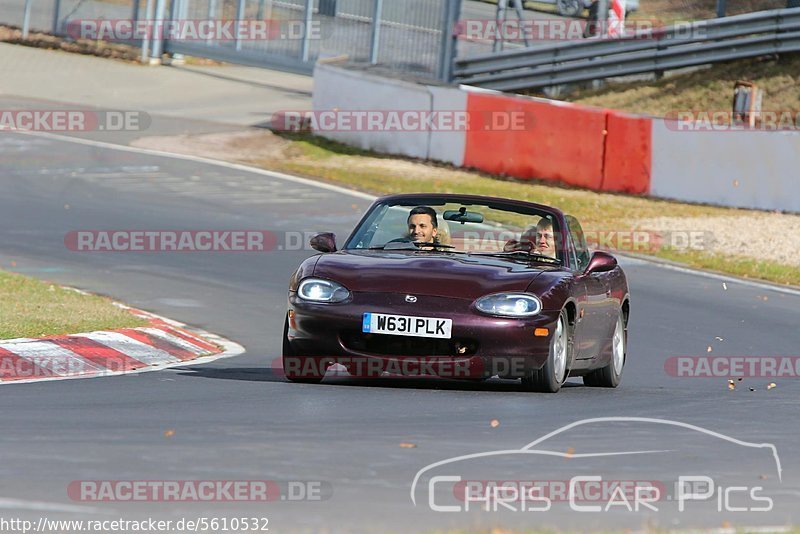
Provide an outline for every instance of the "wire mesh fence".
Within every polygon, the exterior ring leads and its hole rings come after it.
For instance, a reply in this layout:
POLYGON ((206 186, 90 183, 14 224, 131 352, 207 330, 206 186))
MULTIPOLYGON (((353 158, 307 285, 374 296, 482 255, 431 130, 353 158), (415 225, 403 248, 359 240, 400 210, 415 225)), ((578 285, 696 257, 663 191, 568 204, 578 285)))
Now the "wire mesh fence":
MULTIPOLYGON (((82 32, 88 21, 95 23, 95 30, 101 22, 137 21, 141 22, 165 20, 183 23, 176 28, 166 25, 150 27, 146 30, 148 39, 163 38, 155 47, 154 56, 163 51, 255 65, 283 67, 309 73, 317 59, 336 58, 355 64, 378 65, 390 70, 424 77, 435 78, 443 63, 443 35, 448 9, 459 0, 0 0, 0 23, 68 37, 85 36, 82 32), (191 25, 201 28, 211 21, 218 29, 225 23, 234 23, 234 33, 242 27, 258 21, 267 22, 267 31, 258 35, 249 35, 239 38, 217 32, 204 36, 196 31, 184 31, 191 25)), ((109 34, 101 35, 101 39, 125 42, 141 46, 142 39, 121 39, 113 25, 109 34)))

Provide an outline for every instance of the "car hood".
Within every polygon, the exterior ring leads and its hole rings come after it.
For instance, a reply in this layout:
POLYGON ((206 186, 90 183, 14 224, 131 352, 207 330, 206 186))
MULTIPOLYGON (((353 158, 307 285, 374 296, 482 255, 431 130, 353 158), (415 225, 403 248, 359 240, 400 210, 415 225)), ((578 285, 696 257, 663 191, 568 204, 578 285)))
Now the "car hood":
POLYGON ((312 276, 335 280, 354 292, 387 292, 471 299, 490 293, 505 291, 524 291, 534 279, 545 270, 560 270, 560 266, 526 262, 503 258, 425 251, 341 251, 320 256, 312 276))

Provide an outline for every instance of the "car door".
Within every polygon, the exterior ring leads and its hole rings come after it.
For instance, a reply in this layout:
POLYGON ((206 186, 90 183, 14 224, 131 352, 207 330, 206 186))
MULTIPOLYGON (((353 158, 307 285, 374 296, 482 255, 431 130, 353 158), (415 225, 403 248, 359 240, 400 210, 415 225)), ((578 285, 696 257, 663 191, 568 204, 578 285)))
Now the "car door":
POLYGON ((572 216, 566 216, 567 227, 573 266, 577 290, 583 293, 583 299, 579 301, 575 335, 576 353, 576 359, 588 359, 596 357, 602 349, 608 323, 607 312, 608 287, 601 273, 584 274, 585 270, 589 263, 590 255, 583 231, 577 219, 572 216))

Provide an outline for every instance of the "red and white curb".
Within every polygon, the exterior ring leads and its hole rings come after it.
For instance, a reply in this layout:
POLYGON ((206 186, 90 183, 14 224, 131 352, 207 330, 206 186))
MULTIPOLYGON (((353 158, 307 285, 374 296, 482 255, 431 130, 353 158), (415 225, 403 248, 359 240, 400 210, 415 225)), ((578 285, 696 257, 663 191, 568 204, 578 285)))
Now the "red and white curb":
POLYGON ((130 374, 160 370, 172 367, 201 364, 243 353, 245 349, 240 345, 216 335, 154 314, 116 303, 115 304, 148 321, 149 326, 50 337, 42 339, 22 339, 0 340, 0 384, 33 382, 130 374))

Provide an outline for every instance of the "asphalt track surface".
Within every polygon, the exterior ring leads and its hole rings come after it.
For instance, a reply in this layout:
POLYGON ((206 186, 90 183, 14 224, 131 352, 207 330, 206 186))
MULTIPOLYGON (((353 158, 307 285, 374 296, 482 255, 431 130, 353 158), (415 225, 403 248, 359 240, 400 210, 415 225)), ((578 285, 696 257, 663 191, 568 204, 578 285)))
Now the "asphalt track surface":
POLYGON ((278 371, 287 281, 296 264, 314 251, 275 250, 263 253, 80 253, 65 249, 64 234, 79 229, 252 229, 276 232, 329 230, 344 238, 370 202, 365 197, 223 165, 78 143, 53 137, 3 132, 0 136, 0 266, 38 277, 109 295, 129 304, 213 331, 245 346, 246 354, 206 364, 131 376, 1 386, 3 424, 0 436, 0 514, 3 518, 94 519, 268 517, 270 531, 400 532, 497 526, 590 529, 637 528, 647 524, 670 528, 797 524, 800 481, 797 402, 800 386, 797 379, 746 379, 730 392, 725 378, 675 378, 664 372, 665 359, 675 355, 738 355, 797 356, 800 295, 635 260, 623 260, 633 296, 628 359, 621 387, 615 390, 586 388, 574 379, 557 395, 527 393, 508 380, 471 384, 456 381, 328 378, 321 386, 286 383, 278 371), (480 480, 568 480, 576 475, 599 474, 606 480, 657 480, 667 485, 679 475, 705 475, 715 482, 714 498, 677 509, 675 500, 658 502, 657 510, 626 511, 617 505, 608 512, 576 512, 565 502, 554 502, 548 511, 432 511, 426 496, 430 471, 423 473, 414 504, 409 493, 416 473, 432 463, 477 452, 517 449, 572 422, 599 417, 655 418, 692 425, 741 441, 734 443, 695 429, 650 421, 597 422, 575 427, 542 442, 561 455, 507 455, 445 465, 436 473, 480 480), (78 502, 67 496, 68 483, 78 480, 188 480, 320 481, 325 499, 260 503, 224 502, 78 502), (728 511, 731 506, 762 506, 752 500, 718 504, 719 488, 762 486, 775 504, 769 512, 728 511), (584 459, 584 452, 668 451, 584 459), (780 460, 781 480, 771 451, 742 443, 773 443, 780 460))

